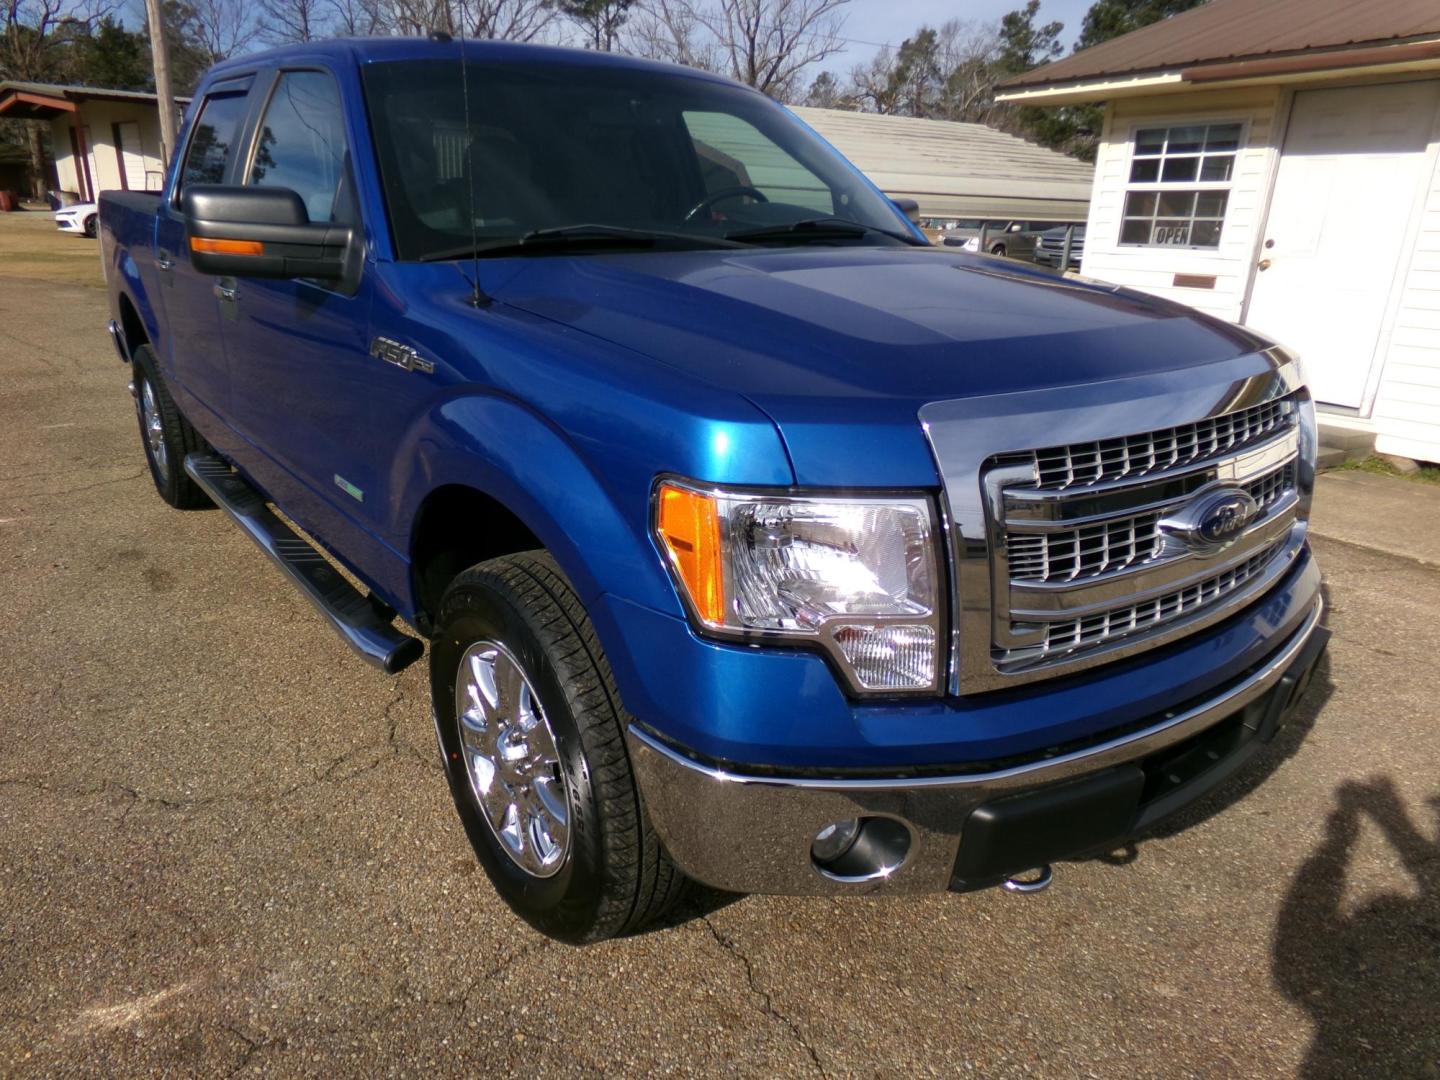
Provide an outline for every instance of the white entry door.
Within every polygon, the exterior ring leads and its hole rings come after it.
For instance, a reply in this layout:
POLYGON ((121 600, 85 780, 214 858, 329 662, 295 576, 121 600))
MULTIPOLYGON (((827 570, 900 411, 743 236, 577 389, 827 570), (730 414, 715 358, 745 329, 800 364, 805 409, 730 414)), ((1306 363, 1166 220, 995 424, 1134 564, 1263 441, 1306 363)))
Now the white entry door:
POLYGON ((1373 363, 1386 307, 1396 280, 1440 102, 1440 82, 1430 81, 1381 86, 1297 92, 1282 155, 1245 323, 1300 352, 1317 401, 1359 409, 1373 363))

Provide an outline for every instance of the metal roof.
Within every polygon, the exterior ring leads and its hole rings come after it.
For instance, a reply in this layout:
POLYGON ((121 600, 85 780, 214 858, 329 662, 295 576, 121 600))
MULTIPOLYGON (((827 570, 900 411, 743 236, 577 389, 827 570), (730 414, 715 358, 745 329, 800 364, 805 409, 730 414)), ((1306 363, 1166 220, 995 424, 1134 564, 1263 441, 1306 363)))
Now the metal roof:
POLYGON ((1094 166, 978 123, 963 123, 795 106, 792 111, 854 163, 890 197, 916 199, 922 216, 1084 220, 1087 214, 1094 166))
MULTIPOLYGON (((86 100, 100 100, 155 104, 158 99, 155 93, 83 86, 7 80, 0 82, 0 117, 15 119, 45 119, 73 110, 75 105, 86 100)), ((176 97, 177 104, 189 103, 188 97, 176 97)))
POLYGON ((1001 84, 1003 89, 1018 89, 1189 67, 1203 64, 1421 40, 1440 35, 1440 3, 1435 0, 1213 0, 1206 4, 1012 78, 1001 84))

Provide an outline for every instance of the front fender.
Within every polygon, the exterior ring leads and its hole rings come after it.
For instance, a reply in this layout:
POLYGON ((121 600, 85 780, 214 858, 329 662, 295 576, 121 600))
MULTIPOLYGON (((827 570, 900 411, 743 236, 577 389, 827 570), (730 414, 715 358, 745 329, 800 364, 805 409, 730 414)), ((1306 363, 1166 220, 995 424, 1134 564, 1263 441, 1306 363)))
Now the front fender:
MULTIPOLYGON (((413 527, 425 497, 438 488, 456 484, 478 490, 506 506, 535 534, 560 565, 587 606, 603 592, 615 592, 645 606, 679 615, 681 608, 656 550, 648 539, 645 499, 623 513, 604 484, 562 432, 516 401, 492 395, 469 395, 448 400, 425 418, 409 435, 410 449, 401 448, 394 459, 409 471, 392 489, 402 493, 396 520, 412 522, 409 549, 413 549, 413 527)), ((411 611, 418 605, 411 595, 411 611)))

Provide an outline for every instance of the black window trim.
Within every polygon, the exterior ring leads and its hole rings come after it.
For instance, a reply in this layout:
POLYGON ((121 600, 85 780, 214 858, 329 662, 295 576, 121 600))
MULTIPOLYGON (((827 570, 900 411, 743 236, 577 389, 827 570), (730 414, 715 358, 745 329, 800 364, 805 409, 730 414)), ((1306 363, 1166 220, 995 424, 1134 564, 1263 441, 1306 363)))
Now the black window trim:
MULTIPOLYGON (((252 186, 250 178, 255 156, 258 150, 261 125, 283 77, 288 74, 307 72, 319 73, 329 77, 336 90, 336 97, 341 109, 342 122, 345 127, 346 149, 350 159, 351 184, 354 189, 358 181, 355 172, 355 150, 349 127, 349 118, 345 109, 345 98, 339 77, 335 71, 322 64, 307 62, 270 69, 267 73, 263 93, 257 106, 253 111, 246 131, 244 163, 237 173, 233 182, 243 186, 252 186)), ((364 220, 362 200, 358 197, 358 188, 355 199, 356 220, 351 225, 358 235, 363 235, 364 220)))
MULTIPOLYGON (((256 70, 232 76, 228 76, 206 87, 195 99, 195 113, 186 131, 183 147, 174 159, 172 183, 167 205, 173 210, 179 210, 182 195, 185 166, 198 126, 206 107, 213 98, 245 95, 246 107, 237 129, 236 140, 242 147, 250 133, 251 119, 253 115, 253 91, 257 76, 256 70)), ((226 163, 225 181, 233 174, 234 156, 226 163)))

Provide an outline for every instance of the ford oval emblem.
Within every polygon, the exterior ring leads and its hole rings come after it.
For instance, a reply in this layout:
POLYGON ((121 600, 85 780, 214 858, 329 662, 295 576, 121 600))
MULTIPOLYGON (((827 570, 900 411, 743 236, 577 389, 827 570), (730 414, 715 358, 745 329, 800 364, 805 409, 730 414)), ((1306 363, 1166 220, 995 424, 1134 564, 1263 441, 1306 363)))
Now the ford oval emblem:
POLYGON ((1168 515, 1159 522, 1159 529, 1171 550, 1207 554, 1217 552, 1237 540, 1259 513, 1259 507, 1254 498, 1243 489, 1226 487, 1207 491, 1168 515))

